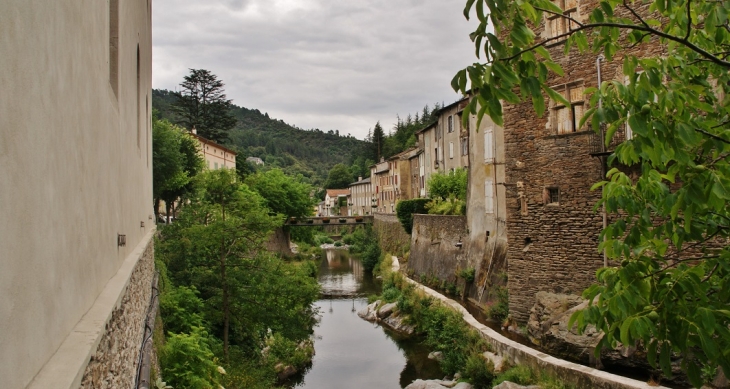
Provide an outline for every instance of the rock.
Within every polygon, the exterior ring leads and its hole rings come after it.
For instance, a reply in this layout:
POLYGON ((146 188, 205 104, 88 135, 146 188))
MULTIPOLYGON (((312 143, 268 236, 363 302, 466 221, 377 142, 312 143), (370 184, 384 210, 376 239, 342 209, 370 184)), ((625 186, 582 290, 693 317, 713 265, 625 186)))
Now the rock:
POLYGON ((494 387, 491 389, 543 389, 539 386, 535 385, 525 386, 516 384, 509 381, 505 381, 494 387))
POLYGON ((275 370, 277 373, 277 377, 279 381, 282 381, 296 373, 296 369, 293 366, 289 365, 284 365, 283 363, 279 363, 275 366, 275 370))
POLYGON ((394 311, 397 306, 397 303, 393 302, 395 303, 391 303, 383 305, 378 311, 377 316, 382 319, 389 317, 394 311))
POLYGON ((492 363, 494 370, 495 373, 501 373, 504 369, 505 368, 504 359, 500 356, 490 352, 487 352, 483 353, 484 358, 492 363))
POLYGON ((462 375, 460 372, 456 372, 458 373, 455 373, 453 379, 459 381, 457 380, 461 379, 462 375))
POLYGON ((377 310, 376 312, 377 307, 380 303, 380 300, 378 300, 369 305, 358 312, 358 316, 366 320, 371 321, 376 321, 377 319, 377 310))
POLYGON ((408 385, 405 389, 442 389, 446 388, 461 389, 472 389, 473 386, 465 382, 448 381, 438 380, 423 380, 419 379, 408 385))
POLYGON ((443 360, 443 356, 442 352, 438 351, 433 351, 435 352, 430 352, 428 355, 428 359, 435 360, 439 361, 439 362, 443 360))
POLYGON ((405 316, 400 314, 397 312, 382 320, 382 323, 386 325, 395 331, 406 334, 410 335, 415 332, 415 327, 411 325, 405 324, 405 316))

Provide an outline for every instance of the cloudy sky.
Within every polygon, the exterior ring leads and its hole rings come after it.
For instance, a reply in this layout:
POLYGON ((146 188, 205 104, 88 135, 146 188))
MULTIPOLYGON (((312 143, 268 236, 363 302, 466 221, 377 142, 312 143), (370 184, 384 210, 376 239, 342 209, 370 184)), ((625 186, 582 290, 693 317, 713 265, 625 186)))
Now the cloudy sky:
POLYGON ((451 103, 459 97, 450 88, 451 77, 460 69, 475 61, 473 46, 467 35, 477 26, 475 21, 467 22, 462 14, 464 0, 157 0, 153 4, 153 88, 175 90, 190 68, 204 68, 216 74, 226 85, 227 96, 237 105, 257 109, 290 124, 307 129, 336 130, 362 139, 378 120, 387 130, 395 123, 397 114, 402 117, 438 102, 451 103))

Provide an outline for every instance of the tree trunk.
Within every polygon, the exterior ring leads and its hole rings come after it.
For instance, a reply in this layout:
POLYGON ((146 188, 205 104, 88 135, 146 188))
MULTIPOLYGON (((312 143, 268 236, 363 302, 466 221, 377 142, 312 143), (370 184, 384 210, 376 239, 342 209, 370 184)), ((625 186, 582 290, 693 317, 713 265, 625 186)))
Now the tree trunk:
POLYGON ((154 199, 154 213, 155 223, 157 223, 157 220, 159 216, 159 211, 161 199, 158 197, 154 199))
MULTIPOLYGON (((221 235, 220 253, 221 283, 223 296, 224 334, 223 332, 224 356, 226 363, 229 363, 229 338, 230 316, 229 293, 226 272, 226 259, 225 254, 226 250, 225 245, 225 238, 221 235)), ((222 200, 222 220, 225 224, 225 202, 222 200)))
POLYGON ((171 209, 170 203, 166 201, 166 224, 169 225, 170 223, 170 207, 171 209))

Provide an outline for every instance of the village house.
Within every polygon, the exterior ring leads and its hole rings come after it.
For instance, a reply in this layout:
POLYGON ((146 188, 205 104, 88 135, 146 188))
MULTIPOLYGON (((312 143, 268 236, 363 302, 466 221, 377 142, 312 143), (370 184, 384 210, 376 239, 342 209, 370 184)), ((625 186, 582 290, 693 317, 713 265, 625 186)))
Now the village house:
MULTIPOLYGON (((607 149, 602 144, 602 136, 596 135, 589 125, 580 126, 579 121, 590 106, 583 92, 588 88, 598 86, 601 81, 613 80, 624 82, 621 57, 626 51, 618 53, 612 62, 605 61, 602 55, 580 54, 574 49, 565 55, 562 44, 547 48, 553 59, 564 68, 564 77, 550 72, 549 85, 563 95, 571 104, 566 105, 547 99, 548 112, 542 117, 537 116, 530 102, 522 104, 504 104, 504 129, 494 127, 494 184, 498 189, 493 200, 497 218, 501 217, 501 207, 506 206, 506 239, 509 243, 506 251, 510 313, 516 321, 525 322, 534 303, 536 293, 541 291, 579 294, 595 281, 595 271, 606 264, 603 254, 597 250, 599 234, 606 222, 601 213, 594 210, 594 206, 601 197, 601 191, 591 191, 591 186, 605 177, 607 156, 617 144, 630 136, 630 129, 620 128, 607 149)), ((572 0, 559 3, 578 20, 585 20, 600 3, 596 0, 572 0)), ((565 32, 568 27, 563 19, 548 14, 543 23, 534 29, 536 35, 546 38, 565 32)), ((637 55, 659 55, 666 49, 653 41, 627 49, 637 55)), ((474 183, 470 190, 478 197, 481 183, 474 183)), ((478 161, 478 151, 471 155, 478 161)))
POLYGON ((211 140, 209 140, 197 134, 197 131, 193 128, 191 135, 199 142, 199 150, 204 159, 206 168, 210 170, 216 170, 223 167, 236 170, 236 157, 237 153, 211 140))
POLYGON ((469 166, 468 150, 468 137, 469 135, 468 128, 463 128, 461 116, 464 109, 469 102, 469 98, 463 98, 439 110, 437 128, 439 154, 438 158, 439 162, 438 170, 447 173, 461 168, 465 168, 469 166))
POLYGON ((323 216, 345 216, 348 214, 347 203, 347 198, 350 194, 350 189, 327 189, 324 202, 324 211, 323 216))
POLYGON ((364 178, 358 176, 358 181, 350 184, 350 196, 348 200, 349 210, 348 216, 358 216, 370 215, 373 203, 373 193, 371 185, 371 177, 364 178))
POLYGON ((439 164, 438 161, 439 150, 438 145, 438 121, 415 133, 418 147, 422 152, 418 157, 419 178, 422 181, 419 186, 420 190, 419 197, 428 197, 427 183, 433 173, 438 171, 439 164))
POLYGON ((3 75, 0 91, 0 183, 0 246, 3 252, 0 276, 0 376, 2 388, 59 389, 98 388, 132 388, 138 376, 148 311, 153 301, 155 224, 152 206, 152 158, 151 87, 152 62, 151 1, 13 1, 0 1, 0 71, 3 75))

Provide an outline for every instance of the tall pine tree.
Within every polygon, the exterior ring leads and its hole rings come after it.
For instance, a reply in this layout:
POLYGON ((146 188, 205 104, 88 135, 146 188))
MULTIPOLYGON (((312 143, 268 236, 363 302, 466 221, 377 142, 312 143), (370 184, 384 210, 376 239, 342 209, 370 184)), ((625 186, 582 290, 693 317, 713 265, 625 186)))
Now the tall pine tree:
POLYGON ((373 150, 373 156, 375 157, 375 161, 378 162, 383 154, 382 153, 384 144, 385 136, 383 129, 379 121, 376 124, 372 134, 373 150))
POLYGON ((238 123, 231 112, 231 100, 226 99, 223 82, 218 79, 216 75, 205 69, 190 69, 190 74, 184 77, 184 81, 180 84, 183 90, 176 94, 177 100, 172 108, 181 118, 178 123, 188 129, 196 128, 199 135, 219 143, 225 143, 228 139, 228 132, 238 123))

